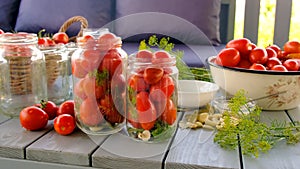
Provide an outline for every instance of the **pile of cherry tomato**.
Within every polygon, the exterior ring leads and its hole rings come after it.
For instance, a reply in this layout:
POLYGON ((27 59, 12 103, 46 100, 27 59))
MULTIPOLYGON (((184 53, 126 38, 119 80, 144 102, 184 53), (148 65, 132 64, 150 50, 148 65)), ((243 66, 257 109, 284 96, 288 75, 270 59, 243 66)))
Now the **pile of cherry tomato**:
POLYGON ((283 49, 274 44, 270 45, 265 48, 258 47, 254 44, 247 38, 236 39, 232 40, 227 43, 225 48, 219 52, 215 60, 215 63, 222 66, 242 68, 255 70, 274 71, 300 71, 300 42, 296 41, 289 41, 284 44, 283 49))
POLYGON ((42 36, 42 34, 40 34, 46 30, 44 29, 42 29, 38 34, 38 45, 41 46, 47 47, 50 46, 56 46, 54 45, 62 43, 65 44, 69 42, 69 38, 67 34, 65 32, 61 32, 55 33, 52 37, 48 36, 42 36))
POLYGON ((164 68, 154 65, 162 58, 172 58, 167 52, 163 51, 158 51, 153 53, 147 50, 140 50, 135 56, 137 59, 142 58, 151 60, 153 63, 149 65, 136 70, 130 73, 127 81, 128 93, 128 97, 129 101, 128 108, 127 119, 131 126, 138 129, 151 130, 155 127, 155 123, 161 122, 168 125, 172 125, 176 121, 177 111, 177 107, 175 102, 173 96, 175 92, 175 83, 171 74, 174 72, 169 68, 164 68))
POLYGON ((75 79, 74 84, 74 98, 78 106, 76 106, 76 112, 78 112, 78 118, 79 124, 88 127, 94 127, 107 124, 106 122, 110 123, 113 128, 124 121, 125 97, 120 96, 125 93, 125 77, 122 73, 122 57, 119 49, 114 46, 120 42, 120 38, 111 33, 105 33, 97 38, 90 35, 86 35, 78 39, 78 44, 83 48, 80 54, 75 53, 75 57, 72 58, 72 74, 75 79))
POLYGON ((54 128, 56 132, 62 135, 67 135, 72 133, 76 127, 75 119, 74 106, 74 101, 72 100, 68 100, 62 103, 61 105, 57 106, 54 102, 50 101, 43 101, 43 99, 40 103, 30 106, 27 107, 21 110, 19 117, 21 126, 27 130, 33 131, 37 130, 41 130, 45 128, 47 125, 49 120, 54 120, 53 122, 54 128))

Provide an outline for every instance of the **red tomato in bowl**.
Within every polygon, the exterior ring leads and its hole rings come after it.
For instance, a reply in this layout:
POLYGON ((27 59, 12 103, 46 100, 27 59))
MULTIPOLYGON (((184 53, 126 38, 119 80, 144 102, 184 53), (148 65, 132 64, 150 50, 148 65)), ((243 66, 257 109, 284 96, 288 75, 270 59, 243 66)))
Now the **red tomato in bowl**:
POLYGON ((249 61, 252 63, 264 64, 266 63, 268 59, 268 55, 266 49, 257 47, 257 48, 254 49, 250 52, 249 57, 249 61))
POLYGON ((297 61, 292 59, 289 59, 285 61, 284 60, 283 64, 287 69, 289 71, 298 71, 300 66, 298 62, 297 61))
POLYGON ((283 49, 284 47, 284 51, 287 53, 300 53, 300 42, 296 41, 289 41, 285 43, 283 49))
POLYGON ((266 67, 269 69, 270 69, 274 66, 277 65, 281 65, 282 64, 280 60, 276 57, 272 57, 271 59, 270 57, 266 63, 266 67))
POLYGON ((239 52, 241 56, 242 57, 246 59, 248 56, 248 55, 252 49, 252 45, 250 40, 246 38, 241 38, 239 39, 235 39, 230 41, 226 44, 226 48, 234 48, 239 51, 239 52))
POLYGON ((277 71, 288 72, 288 71, 285 66, 281 65, 276 65, 272 67, 271 70, 273 71, 277 71))
POLYGON ((237 66, 241 59, 240 55, 238 50, 234 48, 226 48, 222 50, 221 50, 217 56, 216 59, 216 64, 223 66, 233 67, 237 66))
POLYGON ((255 63, 253 63, 250 67, 249 69, 252 70, 261 70, 266 71, 267 70, 265 66, 261 64, 255 63))

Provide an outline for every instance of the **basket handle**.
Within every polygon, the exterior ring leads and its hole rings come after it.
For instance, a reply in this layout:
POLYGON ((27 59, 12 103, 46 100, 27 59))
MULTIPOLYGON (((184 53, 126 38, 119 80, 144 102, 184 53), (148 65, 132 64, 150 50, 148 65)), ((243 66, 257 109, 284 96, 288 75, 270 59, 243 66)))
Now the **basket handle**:
MULTIPOLYGON (((77 34, 77 38, 78 37, 82 36, 83 32, 83 29, 88 27, 88 23, 87 19, 81 16, 74 16, 65 21, 61 27, 60 26, 59 32, 66 32, 66 31, 70 26, 71 25, 76 22, 81 22, 81 25, 79 33, 77 34)), ((76 37, 70 37, 69 40, 71 41, 75 41, 76 39, 76 37)))

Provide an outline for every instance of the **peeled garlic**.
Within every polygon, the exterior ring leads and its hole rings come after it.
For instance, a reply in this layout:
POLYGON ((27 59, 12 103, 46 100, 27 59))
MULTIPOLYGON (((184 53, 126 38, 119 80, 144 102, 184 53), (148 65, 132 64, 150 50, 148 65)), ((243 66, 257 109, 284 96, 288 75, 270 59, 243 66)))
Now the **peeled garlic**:
POLYGON ((145 130, 141 133, 138 133, 138 138, 144 141, 148 141, 150 139, 151 135, 150 131, 149 130, 145 130))
POLYGON ((202 123, 206 123, 204 122, 208 119, 209 115, 208 113, 201 113, 200 115, 199 113, 197 120, 202 123))

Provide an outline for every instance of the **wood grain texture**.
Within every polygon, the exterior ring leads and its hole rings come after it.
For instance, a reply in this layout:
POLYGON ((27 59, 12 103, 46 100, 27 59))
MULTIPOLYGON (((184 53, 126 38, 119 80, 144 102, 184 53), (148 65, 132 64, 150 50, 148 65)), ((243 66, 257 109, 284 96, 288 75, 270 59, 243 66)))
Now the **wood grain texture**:
MULTIPOLYGON (((286 140, 281 141, 275 145, 275 147, 268 152, 264 154, 261 154, 258 158, 254 158, 246 156, 244 156, 244 165, 246 169, 298 169, 300 165, 300 161, 297 159, 300 159, 300 144, 292 145, 287 145, 285 141, 286 140)), ((272 120, 285 121, 290 121, 289 117, 287 115, 284 111, 264 111, 262 114, 262 121, 268 123, 272 120)))
POLYGON ((12 119, 5 122, 0 125, 0 157, 19 158, 23 158, 25 157, 24 150, 27 146, 36 140, 47 132, 52 129, 52 124, 49 124, 44 130, 38 131, 28 131, 21 127, 19 120, 20 119, 12 119))
POLYGON ((154 144, 135 141, 128 137, 123 133, 117 133, 110 136, 100 147, 92 156, 92 162, 93 162, 92 166, 104 168, 117 169, 115 168, 129 169, 133 168, 138 169, 152 169, 161 168, 162 162, 164 155, 168 148, 169 142, 156 143, 154 144))
POLYGON ((165 168, 170 168, 179 169, 183 168, 188 169, 197 169, 201 168, 205 169, 224 168, 239 168, 239 156, 237 151, 228 151, 221 148, 215 143, 213 141, 214 135, 214 131, 210 131, 203 129, 192 130, 188 129, 178 129, 176 136, 168 154, 166 158, 165 164, 165 168))
POLYGON ((48 162, 57 163, 69 164, 83 166, 90 166, 90 155, 103 141, 107 136, 91 136, 87 135, 79 130, 67 136, 63 136, 58 134, 53 130, 28 147, 26 150, 27 159, 31 160, 48 162))

